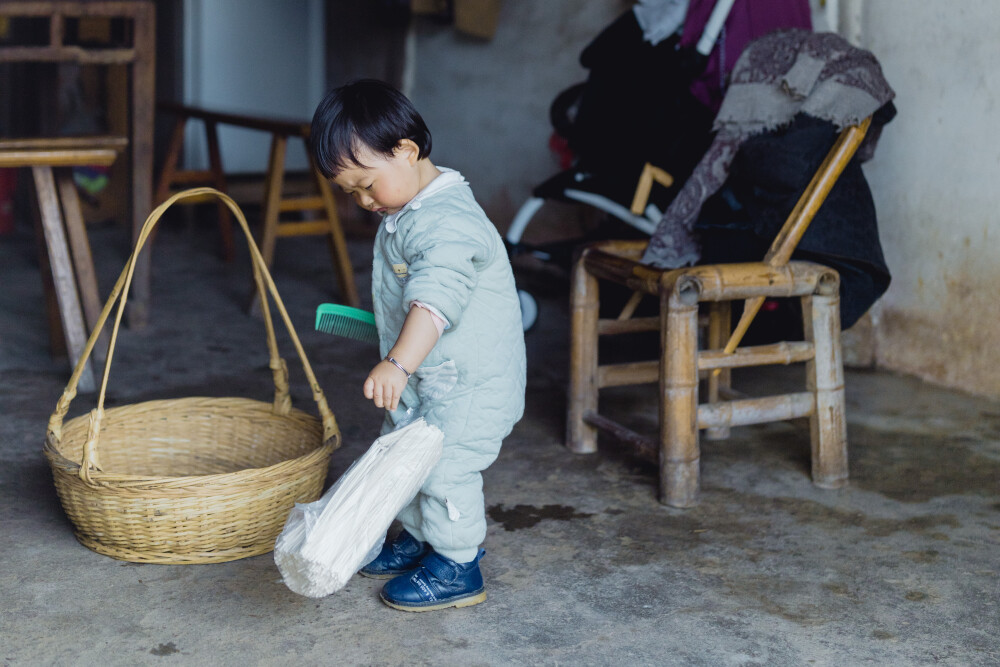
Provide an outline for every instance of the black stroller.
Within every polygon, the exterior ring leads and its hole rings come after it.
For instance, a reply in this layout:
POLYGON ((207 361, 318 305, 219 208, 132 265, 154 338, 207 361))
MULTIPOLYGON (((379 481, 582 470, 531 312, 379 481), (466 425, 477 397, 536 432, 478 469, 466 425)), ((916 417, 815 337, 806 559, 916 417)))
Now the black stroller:
MULTIPOLYGON (((632 9, 627 11, 598 35, 581 53, 580 63, 590 71, 587 81, 570 87, 555 98, 549 113, 556 137, 562 138, 573 156, 573 164, 534 188, 531 197, 519 208, 505 236, 512 258, 526 252, 544 261, 557 261, 568 268, 570 251, 565 243, 536 246, 522 242, 526 227, 548 199, 589 205, 646 235, 651 234, 677 187, 652 187, 647 206, 637 213, 630 210, 637 183, 647 161, 666 171, 676 184, 681 184, 709 144, 712 112, 687 92, 693 70, 698 64, 694 56, 679 50, 679 32, 654 45, 647 41, 632 9)), ((537 306, 531 294, 521 288, 520 294, 525 331, 531 327, 537 317, 537 306)), ((733 0, 727 0, 716 7, 727 12, 733 0)))
MULTIPOLYGON (((755 11, 766 15, 744 35, 749 39, 754 31, 775 27, 775 19, 767 11, 778 5, 804 7, 808 23, 808 0, 771 0, 765 5, 759 0, 695 0, 671 2, 648 2, 645 30, 638 16, 641 2, 610 24, 581 52, 580 63, 589 70, 588 80, 568 88, 556 97, 549 111, 555 135, 567 147, 573 161, 566 168, 534 188, 531 197, 517 210, 505 237, 511 257, 526 255, 569 269, 573 248, 583 241, 622 236, 622 230, 639 235, 651 235, 670 202, 711 143, 713 119, 717 108, 692 94, 692 82, 711 73, 720 98, 728 61, 717 46, 726 44, 723 30, 731 13, 755 11), (606 214, 607 225, 595 230, 593 237, 539 245, 526 244, 522 239, 530 222, 548 200, 585 204, 606 214), (682 19, 669 36, 654 42, 647 40, 651 9, 676 12, 679 5, 682 19), (681 38, 684 31, 701 34, 697 41, 681 38)), ((535 298, 526 289, 519 289, 525 331, 533 325, 538 313, 535 298)))

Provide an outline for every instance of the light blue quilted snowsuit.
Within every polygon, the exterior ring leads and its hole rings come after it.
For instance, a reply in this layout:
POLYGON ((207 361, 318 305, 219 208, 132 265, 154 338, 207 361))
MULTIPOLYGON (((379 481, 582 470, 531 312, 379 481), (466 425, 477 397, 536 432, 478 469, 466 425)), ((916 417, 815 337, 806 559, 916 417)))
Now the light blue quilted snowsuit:
POLYGON ((388 432, 405 419, 422 416, 445 434, 443 455, 419 493, 397 518, 415 538, 429 542, 437 552, 461 564, 475 558, 487 532, 481 472, 497 458, 502 441, 523 414, 526 366, 520 306, 508 257, 502 239, 474 198, 470 188, 458 172, 442 169, 442 174, 394 216, 383 219, 375 239, 372 282, 374 309, 383 358, 395 342, 413 300, 437 308, 449 325, 404 390, 397 411, 389 412, 382 432, 388 432))

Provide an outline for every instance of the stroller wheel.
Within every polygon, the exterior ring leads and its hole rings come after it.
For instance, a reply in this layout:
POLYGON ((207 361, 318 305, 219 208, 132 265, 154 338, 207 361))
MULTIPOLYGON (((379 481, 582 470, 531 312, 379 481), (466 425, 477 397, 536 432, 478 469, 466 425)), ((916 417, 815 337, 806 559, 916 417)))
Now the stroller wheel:
POLYGON ((527 331, 536 323, 538 310, 536 301, 532 295, 525 291, 518 289, 518 295, 521 309, 522 319, 523 331, 527 331))

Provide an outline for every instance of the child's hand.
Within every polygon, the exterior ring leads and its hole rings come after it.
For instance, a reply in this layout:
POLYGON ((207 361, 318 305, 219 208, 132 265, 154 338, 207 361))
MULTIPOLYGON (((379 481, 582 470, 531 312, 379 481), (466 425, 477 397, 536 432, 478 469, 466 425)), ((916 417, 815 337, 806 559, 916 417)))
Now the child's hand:
POLYGON ((408 381, 408 376, 400 369, 387 360, 383 360, 371 370, 363 388, 364 396, 368 399, 373 400, 375 406, 392 410, 397 408, 402 392, 408 381))
POLYGON ((440 333, 429 310, 416 306, 411 306, 395 345, 390 349, 387 357, 373 368, 365 382, 363 390, 365 397, 373 401, 375 406, 392 410, 397 408, 403 390, 407 384, 411 373, 418 368, 437 341, 440 333))

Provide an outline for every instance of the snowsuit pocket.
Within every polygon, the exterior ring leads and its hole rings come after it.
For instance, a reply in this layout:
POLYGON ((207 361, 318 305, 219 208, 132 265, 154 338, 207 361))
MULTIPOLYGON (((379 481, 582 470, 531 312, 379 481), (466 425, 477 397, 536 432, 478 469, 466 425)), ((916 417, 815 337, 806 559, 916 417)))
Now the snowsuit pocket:
POLYGON ((458 381, 458 371, 455 361, 449 360, 441 364, 430 367, 421 367, 416 370, 415 374, 419 380, 416 387, 417 394, 422 402, 439 400, 446 396, 455 386, 458 381))

